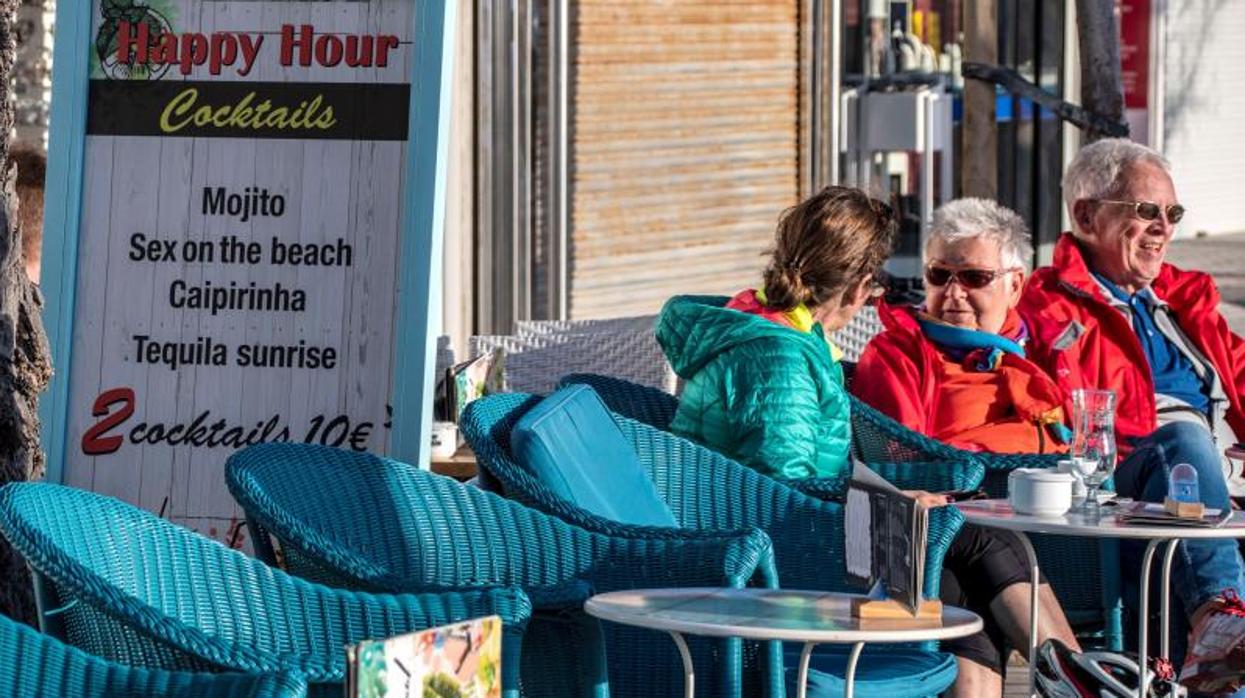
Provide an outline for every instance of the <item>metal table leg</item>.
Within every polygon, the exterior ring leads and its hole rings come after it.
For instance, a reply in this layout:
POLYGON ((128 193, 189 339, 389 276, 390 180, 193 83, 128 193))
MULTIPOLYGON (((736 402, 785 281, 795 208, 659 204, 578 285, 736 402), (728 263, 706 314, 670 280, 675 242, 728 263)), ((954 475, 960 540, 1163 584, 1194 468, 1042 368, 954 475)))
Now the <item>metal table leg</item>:
POLYGON ((684 639, 680 633, 671 631, 669 633, 674 641, 678 648, 682 659, 684 670, 684 690, 685 698, 695 698, 695 692, 694 669, 690 652, 684 639))
POLYGON ((1149 540, 1145 549, 1141 565, 1139 639, 1138 659, 1140 668, 1140 678, 1138 688, 1138 698, 1145 698, 1148 690, 1148 676, 1146 672, 1146 667, 1148 663, 1148 619, 1149 603, 1150 569, 1155 552, 1158 546, 1165 542, 1161 540, 1149 540))
MULTIPOLYGON (((845 685, 844 694, 845 698, 853 698, 855 673, 859 656, 864 646, 864 642, 856 642, 853 646, 849 655, 845 679, 845 685)), ((806 685, 802 683, 799 688, 798 694, 798 698, 806 698, 806 685)))
POLYGON ((1037 633, 1039 609, 1039 569, 1036 554, 1027 536, 1024 532, 1017 531, 1017 537, 1021 542, 1027 556, 1031 572, 1030 624, 1028 657, 1029 667, 1029 695, 1037 698, 1036 681, 1037 633))
POLYGON ((810 642, 804 644, 799 662, 797 680, 797 698, 804 698, 807 690, 807 683, 810 657, 815 644, 810 642))
POLYGON ((1170 650, 1169 646, 1170 634, 1170 576, 1175 552, 1181 540, 1172 538, 1169 542, 1164 554, 1161 581, 1161 615, 1160 656, 1164 658, 1170 658, 1170 650))

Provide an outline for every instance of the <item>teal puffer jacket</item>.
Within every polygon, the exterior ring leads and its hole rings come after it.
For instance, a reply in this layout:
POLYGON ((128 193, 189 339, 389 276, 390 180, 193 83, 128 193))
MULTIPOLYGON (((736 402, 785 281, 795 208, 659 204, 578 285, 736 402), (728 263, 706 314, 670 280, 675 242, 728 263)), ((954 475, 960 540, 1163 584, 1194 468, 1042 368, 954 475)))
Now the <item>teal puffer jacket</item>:
POLYGON ((844 389, 842 367, 833 360, 819 323, 806 333, 778 324, 760 316, 725 308, 727 297, 678 296, 666 302, 657 324, 657 338, 677 374, 686 381, 671 431, 699 442, 767 475, 780 478, 843 477, 850 473, 850 401, 844 389))

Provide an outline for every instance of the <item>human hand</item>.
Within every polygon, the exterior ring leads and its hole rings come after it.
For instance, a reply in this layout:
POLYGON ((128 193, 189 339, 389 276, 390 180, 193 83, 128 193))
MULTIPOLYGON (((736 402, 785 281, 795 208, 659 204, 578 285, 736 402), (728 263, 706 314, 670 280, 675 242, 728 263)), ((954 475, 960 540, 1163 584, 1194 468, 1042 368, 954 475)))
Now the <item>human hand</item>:
POLYGON ((951 498, 944 494, 932 493, 921 490, 906 490, 902 493, 913 498, 923 507, 927 509, 931 509, 946 505, 951 501, 951 498))

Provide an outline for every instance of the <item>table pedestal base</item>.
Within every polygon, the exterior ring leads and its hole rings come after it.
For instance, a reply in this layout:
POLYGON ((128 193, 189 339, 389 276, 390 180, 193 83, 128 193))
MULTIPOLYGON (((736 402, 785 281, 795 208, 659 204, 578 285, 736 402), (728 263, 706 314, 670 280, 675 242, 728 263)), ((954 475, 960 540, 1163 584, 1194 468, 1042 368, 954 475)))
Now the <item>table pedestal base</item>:
MULTIPOLYGON (((1150 572, 1154 556, 1159 547, 1166 544, 1162 563, 1160 613, 1160 656, 1165 657, 1169 656, 1170 614, 1170 574, 1177 545, 1182 539, 1150 539, 1146 545, 1141 566, 1139 624, 1139 643, 1138 652, 1140 681, 1138 688, 1138 698, 1146 698, 1150 677, 1148 670, 1148 625, 1150 572)), ((1031 570, 1031 583, 1029 649, 1030 695, 1037 698, 1036 685, 1036 671, 1037 629, 1039 609, 1038 568, 1036 554, 1027 536, 1021 531, 1019 537, 1025 550, 1031 570)))
POLYGON ((695 694, 695 687, 694 668, 691 655, 687 645, 684 639, 680 633, 671 631, 670 634, 679 650, 682 659, 684 670, 684 692, 686 698, 694 698, 695 694))
POLYGON ((1166 658, 1170 652, 1170 576, 1175 552, 1180 539, 1163 540, 1155 539, 1148 542, 1143 556, 1140 582, 1139 637, 1138 657, 1141 677, 1138 693, 1140 698, 1145 698, 1149 683, 1148 662, 1148 627, 1150 572, 1154 555, 1160 546, 1166 544, 1167 548, 1164 552, 1160 585, 1160 656, 1166 658))
MULTIPOLYGON (((685 640, 679 632, 669 632, 679 650, 684 670, 684 693, 686 698, 694 698, 695 694, 694 668, 691 656, 685 640)), ((803 645, 799 663, 797 678, 797 698, 806 698, 809 667, 812 651, 818 644, 810 642, 803 645)), ((854 679, 859 658, 865 642, 853 643, 848 659, 845 677, 844 698, 854 698, 854 679)))

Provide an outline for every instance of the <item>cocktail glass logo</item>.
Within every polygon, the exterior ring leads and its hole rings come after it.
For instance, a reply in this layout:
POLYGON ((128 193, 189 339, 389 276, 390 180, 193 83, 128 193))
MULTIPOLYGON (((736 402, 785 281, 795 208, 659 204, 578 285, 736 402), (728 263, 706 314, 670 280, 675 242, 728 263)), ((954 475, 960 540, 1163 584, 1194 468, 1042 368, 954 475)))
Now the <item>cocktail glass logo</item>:
POLYGON ((140 61, 138 57, 140 47, 133 43, 125 58, 119 57, 119 33, 124 22, 130 27, 143 27, 145 31, 137 32, 139 36, 145 38, 148 49, 142 53, 148 56, 153 54, 166 33, 172 33, 173 29, 164 15, 152 8, 134 0, 101 0, 102 22, 95 41, 95 49, 101 70, 109 79, 128 80, 158 80, 168 71, 170 63, 147 60, 140 61))

